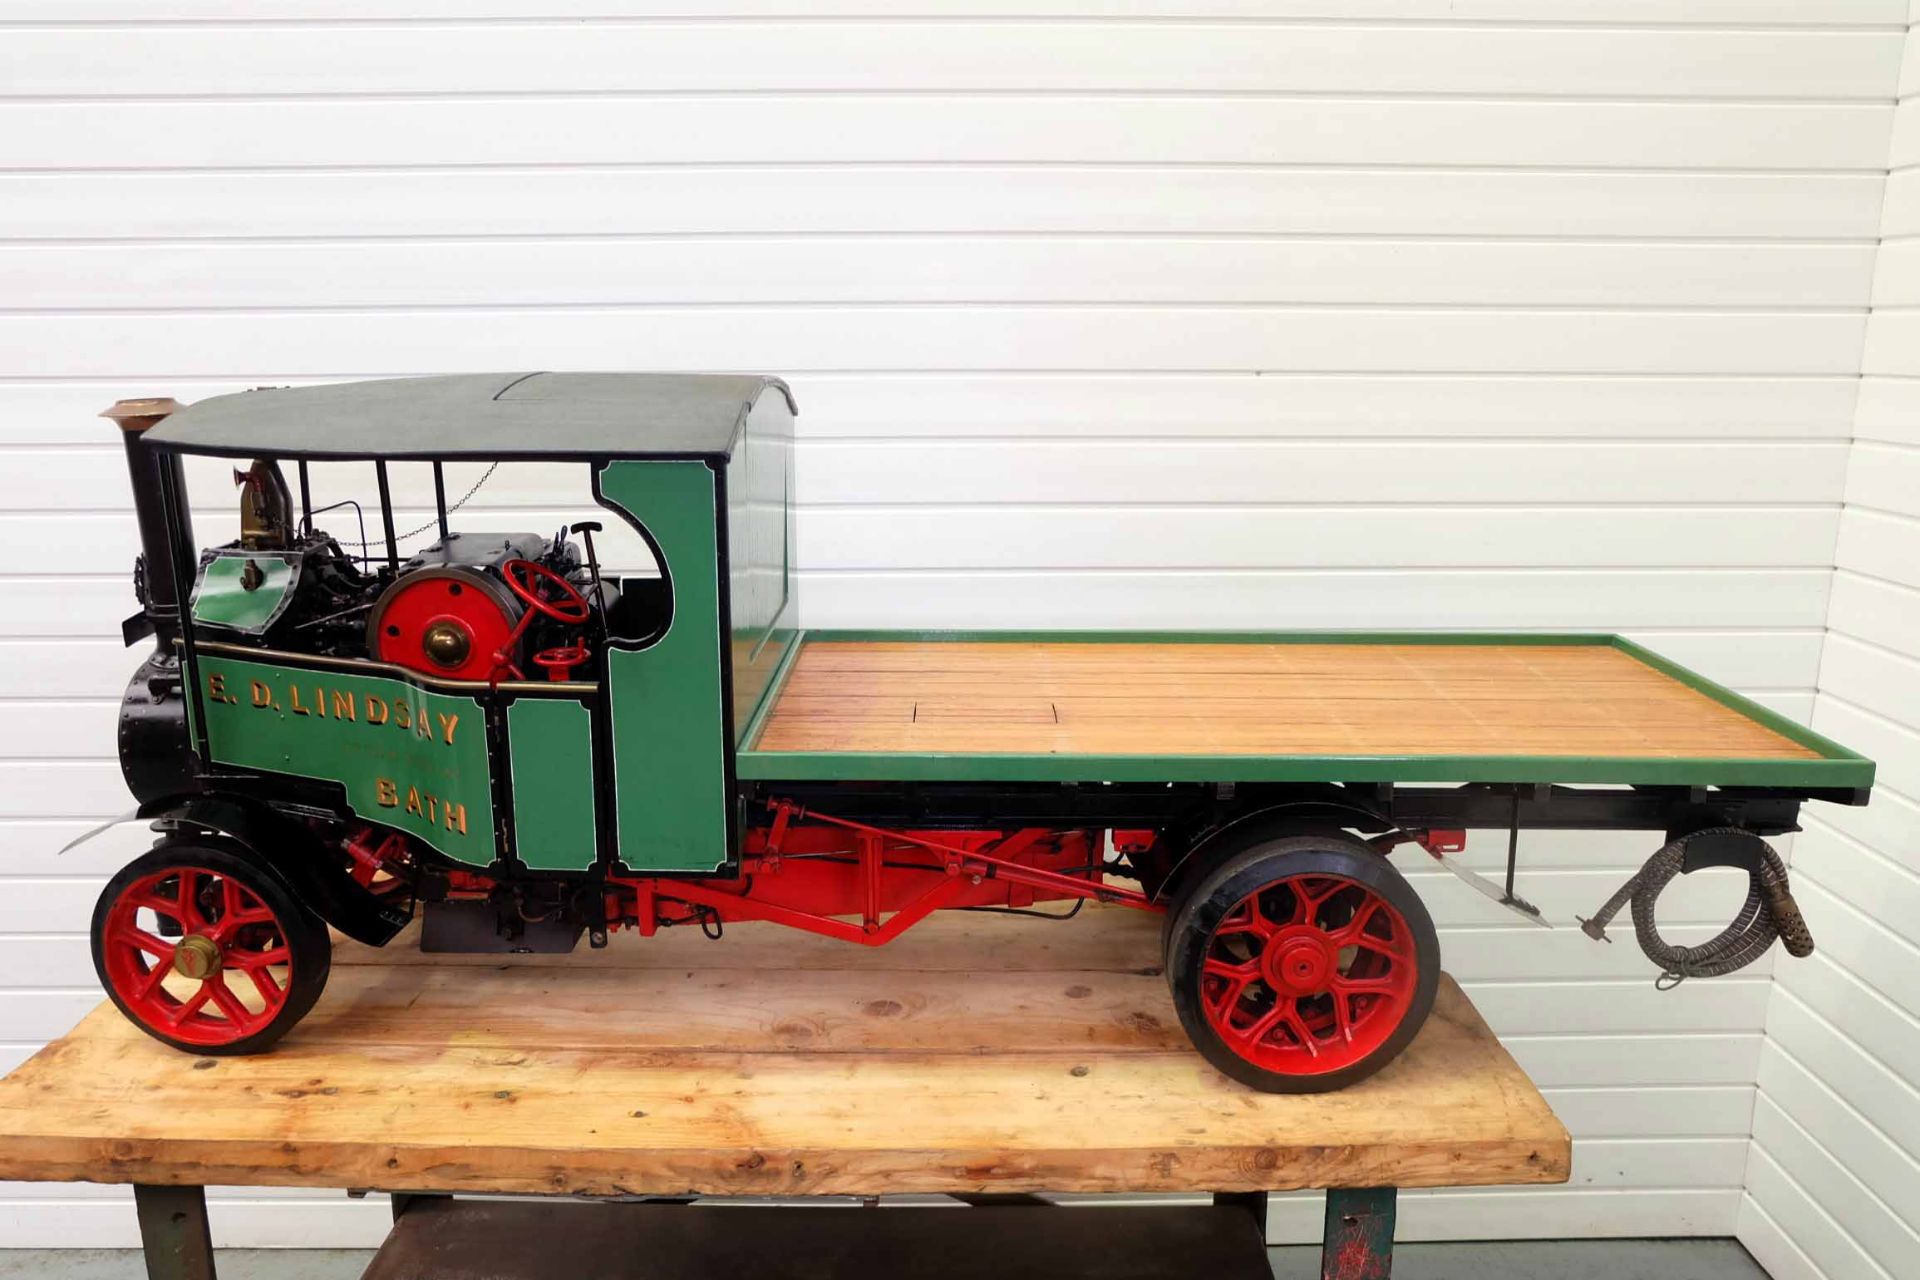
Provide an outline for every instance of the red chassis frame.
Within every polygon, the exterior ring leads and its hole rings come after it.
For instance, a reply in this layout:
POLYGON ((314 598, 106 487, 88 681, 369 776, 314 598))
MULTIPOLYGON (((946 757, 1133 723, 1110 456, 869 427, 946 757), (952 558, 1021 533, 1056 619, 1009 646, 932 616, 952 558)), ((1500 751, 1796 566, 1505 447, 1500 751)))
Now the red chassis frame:
POLYGON ((1101 844, 1088 831, 1025 828, 1008 831, 900 831, 881 828, 816 812, 785 800, 771 802, 772 823, 749 833, 737 877, 723 880, 609 876, 609 917, 650 937, 663 924, 764 920, 867 946, 885 945, 939 908, 983 906, 1022 908, 1041 900, 1091 899, 1149 911, 1164 909, 1140 891, 1105 883, 1101 844), (633 894, 631 911, 620 900, 622 891, 633 894))
MULTIPOLYGON (((606 879, 606 929, 631 928, 649 937, 665 926, 763 920, 866 946, 882 946, 942 908, 1026 909, 1041 901, 1093 900, 1160 914, 1168 905, 1143 892, 1107 883, 1100 831, 1052 828, 893 830, 813 811, 785 799, 768 802, 773 821, 749 832, 736 877, 707 879, 612 875, 606 879)), ((355 880, 376 891, 401 888, 402 881, 377 879, 388 866, 409 860, 408 839, 402 834, 363 828, 345 842, 355 880)), ((1392 832, 1369 841, 1384 855, 1399 843, 1417 843, 1435 856, 1462 848, 1463 831, 1392 832)), ((448 875, 451 898, 487 898, 497 883, 485 874, 455 870, 448 875)), ((1137 852, 1152 847, 1155 831, 1114 829, 1111 833, 1116 849, 1137 852)))
MULTIPOLYGON (((884 945, 939 908, 1027 908, 1040 901, 1089 898, 1156 912, 1164 909, 1141 892, 1104 882, 1096 831, 1041 828, 910 831, 879 828, 775 801, 771 825, 750 830, 736 876, 705 878, 611 875, 606 878, 605 929, 633 928, 649 937, 665 926, 764 920, 867 946, 884 945)), ((375 892, 403 892, 408 879, 402 868, 415 859, 411 841, 400 833, 364 826, 343 841, 354 880, 375 892)), ((500 883, 485 873, 455 869, 445 873, 449 899, 469 901, 491 897, 500 883)), ((1153 832, 1115 832, 1117 844, 1132 838, 1149 845, 1153 832)))

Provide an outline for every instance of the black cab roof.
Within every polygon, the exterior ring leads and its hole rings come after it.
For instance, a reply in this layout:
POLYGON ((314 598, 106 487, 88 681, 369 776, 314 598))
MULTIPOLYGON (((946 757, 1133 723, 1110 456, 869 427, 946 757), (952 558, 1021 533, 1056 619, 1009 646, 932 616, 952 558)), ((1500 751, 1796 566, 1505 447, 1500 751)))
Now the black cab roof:
POLYGON ((744 422, 768 387, 776 390, 793 411, 791 391, 777 378, 754 375, 661 373, 537 372, 457 375, 355 382, 295 388, 266 388, 209 398, 176 411, 145 436, 150 444, 189 453, 322 459, 406 459, 727 458, 744 422))

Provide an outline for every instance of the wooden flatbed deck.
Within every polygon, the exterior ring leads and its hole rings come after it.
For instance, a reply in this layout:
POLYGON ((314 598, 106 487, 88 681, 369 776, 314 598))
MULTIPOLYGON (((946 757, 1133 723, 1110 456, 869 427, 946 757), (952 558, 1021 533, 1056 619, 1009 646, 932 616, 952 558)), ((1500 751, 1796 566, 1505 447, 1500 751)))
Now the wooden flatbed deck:
POLYGON ((1557 1182, 1567 1178, 1570 1139, 1543 1099, 1452 981, 1444 979, 1433 1017, 1405 1055, 1375 1077, 1337 1094, 1262 1095, 1222 1077, 1185 1043, 1163 977, 1139 963, 1156 949, 1157 917, 1095 906, 1071 925, 962 914, 939 917, 887 948, 865 949, 769 926, 733 926, 719 945, 686 928, 569 957, 451 957, 342 945, 329 988, 311 1015, 268 1056, 201 1059, 154 1043, 107 1004, 0 1082, 0 1178, 182 1185, 272 1185, 559 1194, 851 1194, 1024 1191, 1210 1191, 1557 1182))
POLYGON ((742 776, 768 778, 990 776, 989 759, 1021 776, 1074 778, 1078 760, 1085 780, 1563 781, 1736 784, 1836 785, 1834 764, 1872 766, 1744 699, 1614 637, 1278 637, 1267 639, 836 637, 807 635, 743 754, 742 776), (889 776, 889 761, 908 771, 889 776))

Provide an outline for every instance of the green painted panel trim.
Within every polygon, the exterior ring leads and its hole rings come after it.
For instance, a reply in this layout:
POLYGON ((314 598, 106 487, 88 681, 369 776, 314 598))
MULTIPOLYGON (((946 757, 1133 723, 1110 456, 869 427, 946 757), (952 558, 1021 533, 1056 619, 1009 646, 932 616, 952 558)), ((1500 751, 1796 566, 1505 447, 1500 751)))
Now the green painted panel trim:
POLYGON ((291 599, 298 575, 296 566, 289 556, 264 551, 215 554, 201 569, 193 592, 192 617, 196 623, 254 635, 261 635, 281 616, 291 599), (251 590, 242 585, 242 576, 249 562, 257 566, 263 577, 251 590))
POLYGON ((521 698, 510 704, 507 713, 515 856, 530 869, 585 872, 596 860, 597 838, 591 716, 585 705, 571 700, 521 698))
POLYGON ((401 680, 248 661, 200 653, 198 663, 210 748, 216 764, 278 773, 342 784, 349 808, 359 817, 407 832, 447 856, 472 866, 486 866, 496 858, 491 773, 482 705, 474 699, 426 691, 401 680))
POLYGON ((1705 759, 1616 757, 1492 756, 1230 756, 817 753, 745 751, 738 756, 737 771, 742 780, 803 781, 1201 782, 1261 782, 1530 783, 1776 787, 1795 790, 1859 790, 1871 784, 1872 764, 1846 760, 1705 759))
POLYGON ((666 634, 640 648, 610 647, 607 657, 608 704, 611 711, 617 848, 622 861, 635 871, 714 871, 727 863, 732 790, 728 778, 729 712, 723 694, 723 639, 718 554, 718 475, 706 463, 617 461, 603 465, 596 478, 601 501, 644 530, 670 583, 672 614, 666 634))
POLYGON ((1612 641, 1615 648, 1709 698, 1805 748, 1818 752, 1826 760, 1864 766, 1864 774, 1857 786, 1870 787, 1874 778, 1875 765, 1871 760, 1777 711, 1723 686, 1627 638, 1615 636, 1612 641))
POLYGON ((1823 756, 1817 760, 1492 755, 1324 756, 855 753, 742 751, 735 765, 742 780, 1093 782, 1257 782, 1542 783, 1612 785, 1754 786, 1801 790, 1853 790, 1864 794, 1874 781, 1872 762, 1772 711, 1630 641, 1611 634, 1413 632, 992 632, 806 631, 801 643, 838 640, 934 642, 950 640, 1245 643, 1304 643, 1589 646, 1612 646, 1823 756))
POLYGON ((1459 631, 1258 631, 1092 630, 807 630, 803 633, 806 641, 833 642, 1033 642, 1281 644, 1370 644, 1557 647, 1614 645, 1620 638, 1610 633, 1467 632, 1459 631))

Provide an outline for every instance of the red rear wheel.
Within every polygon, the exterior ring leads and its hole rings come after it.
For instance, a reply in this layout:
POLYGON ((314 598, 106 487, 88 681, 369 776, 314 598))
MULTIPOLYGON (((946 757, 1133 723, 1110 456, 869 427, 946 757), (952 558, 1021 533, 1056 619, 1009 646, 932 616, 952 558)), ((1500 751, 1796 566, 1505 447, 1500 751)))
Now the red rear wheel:
POLYGON ((1424 907, 1402 877, 1376 852, 1342 837, 1308 836, 1273 841, 1240 854, 1196 882, 1178 907, 1168 938, 1167 972, 1183 1022, 1202 1053, 1230 1076, 1271 1092, 1309 1092, 1343 1087, 1379 1070, 1409 1043, 1431 1009, 1439 973, 1437 937, 1424 907))
POLYGON ((176 1047, 211 1054, 250 1053, 271 1045, 310 1009, 328 977, 331 945, 325 926, 299 904, 278 877, 226 848, 168 842, 137 860, 110 880, 96 907, 93 929, 94 960, 103 985, 121 1011, 154 1037, 176 1047))

